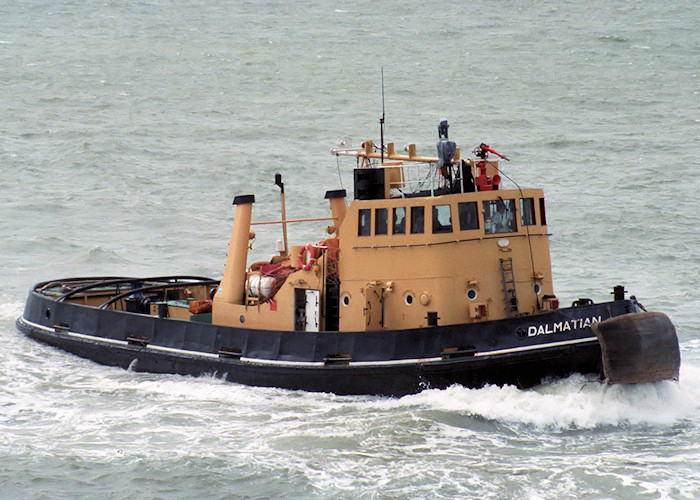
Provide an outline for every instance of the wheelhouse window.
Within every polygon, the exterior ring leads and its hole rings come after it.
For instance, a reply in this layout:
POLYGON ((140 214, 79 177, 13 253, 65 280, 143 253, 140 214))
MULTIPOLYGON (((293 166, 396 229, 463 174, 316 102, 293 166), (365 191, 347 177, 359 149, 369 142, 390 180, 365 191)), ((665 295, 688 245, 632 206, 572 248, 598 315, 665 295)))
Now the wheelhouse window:
POLYGON ((515 216, 514 217, 515 207, 514 200, 499 200, 488 200, 483 202, 485 225, 485 234, 512 232, 516 231, 515 216))
POLYGON ((411 207, 411 234, 420 234, 424 233, 424 207, 420 206, 418 207, 411 207))
POLYGON ((535 225, 534 200, 533 198, 524 198, 520 200, 521 218, 521 222, 523 226, 535 225))
POLYGON ((359 209, 358 228, 358 236, 369 236, 371 229, 371 209, 359 209))
POLYGON ((397 207, 393 209, 392 230, 392 234, 405 234, 406 230, 406 209, 403 207, 397 207))
POLYGON ((375 210, 375 234, 380 235, 386 235, 388 231, 388 208, 380 208, 375 210))
POLYGON ((543 197, 539 199, 540 211, 540 221, 541 225, 546 226, 546 222, 545 201, 543 197))
POLYGON ((466 230, 477 229, 479 228, 479 224, 477 212, 477 202, 464 202, 458 204, 458 211, 460 227, 460 230, 466 230))
POLYGON ((452 232, 452 222, 450 205, 437 205, 432 207, 432 227, 433 233, 447 233, 452 232))

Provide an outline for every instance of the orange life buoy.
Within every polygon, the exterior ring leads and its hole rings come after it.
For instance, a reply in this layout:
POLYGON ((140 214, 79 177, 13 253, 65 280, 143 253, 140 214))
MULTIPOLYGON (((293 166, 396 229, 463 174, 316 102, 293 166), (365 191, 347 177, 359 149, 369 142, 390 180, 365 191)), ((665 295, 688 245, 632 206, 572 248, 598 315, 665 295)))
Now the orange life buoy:
POLYGON ((305 245, 301 248, 299 252, 298 259, 299 267, 303 270, 310 270, 314 264, 317 257, 316 247, 310 243, 305 245))

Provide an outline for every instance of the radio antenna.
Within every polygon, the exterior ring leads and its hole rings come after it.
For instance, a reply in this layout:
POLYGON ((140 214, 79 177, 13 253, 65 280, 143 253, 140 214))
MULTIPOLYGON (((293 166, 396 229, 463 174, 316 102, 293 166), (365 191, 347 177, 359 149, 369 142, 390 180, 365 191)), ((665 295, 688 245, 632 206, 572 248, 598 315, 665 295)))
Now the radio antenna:
POLYGON ((384 134, 385 112, 384 89, 383 66, 381 69, 381 77, 382 99, 382 116, 380 120, 380 130, 381 162, 384 163, 384 134))

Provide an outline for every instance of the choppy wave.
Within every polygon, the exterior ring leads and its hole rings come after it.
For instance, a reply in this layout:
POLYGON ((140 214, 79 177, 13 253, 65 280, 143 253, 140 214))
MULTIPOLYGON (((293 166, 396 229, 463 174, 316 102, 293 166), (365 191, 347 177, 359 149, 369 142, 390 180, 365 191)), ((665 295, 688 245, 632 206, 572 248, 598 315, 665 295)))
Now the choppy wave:
MULTIPOLYGON (((699 498, 700 458, 698 275, 697 184, 697 52, 691 44, 698 31, 697 3, 572 1, 560 6, 531 2, 475 2, 458 6, 414 1, 361 3, 351 8, 315 1, 304 10, 290 3, 180 1, 175 4, 65 1, 49 10, 30 0, 4 12, 0 57, 4 69, 0 99, 0 188, 2 195, 0 254, 0 463, 1 496, 12 498, 157 498, 166 497, 337 498, 699 498), (284 175, 288 217, 317 217, 326 212, 325 189, 351 188, 352 164, 338 166, 327 150, 341 137, 379 142, 378 117, 386 108, 385 139, 434 154, 437 120, 446 115, 464 156, 483 140, 511 158, 505 173, 523 187, 545 187, 556 293, 564 304, 583 296, 606 301, 613 286, 622 283, 650 309, 666 311, 678 329, 682 352, 681 382, 607 387, 578 374, 524 391, 511 387, 433 389, 403 398, 343 397, 237 386, 216 379, 142 374, 98 365, 26 339, 13 327, 29 287, 40 280, 79 275, 221 274, 236 194, 256 194, 255 218, 277 218, 280 194, 271 182, 278 171, 284 175)), ((260 229, 253 253, 265 259, 279 234, 260 229)), ((311 241, 326 225, 289 227, 292 242, 311 241)))
MULTIPOLYGON (((198 378, 137 373, 96 364, 31 341, 14 332, 5 341, 14 353, 0 362, 0 404, 4 417, 0 422, 0 434, 13 436, 12 442, 0 441, 0 455, 10 459, 31 455, 35 464, 60 460, 78 469, 93 468, 81 486, 94 491, 104 479, 119 485, 121 473, 140 475, 139 469, 146 464, 158 475, 169 469, 183 472, 185 485, 190 475, 250 477, 254 487, 247 493, 254 496, 262 478, 284 474, 286 487, 293 496, 307 490, 316 494, 414 496, 422 497, 497 496, 501 487, 526 496, 545 491, 548 496, 567 491, 556 478, 561 478, 572 487, 581 487, 582 476, 614 474, 636 492, 643 481, 619 468, 618 454, 653 471, 685 470, 681 459, 658 463, 650 461, 645 448, 679 432, 695 436, 699 418, 700 388, 697 382, 700 368, 687 364, 682 367, 681 383, 663 382, 633 386, 608 386, 579 375, 546 383, 527 391, 510 386, 473 389, 454 386, 444 390, 429 390, 402 398, 350 397, 241 386, 221 381, 216 375, 198 378), (519 484, 517 476, 537 475, 546 485, 519 484), (551 469, 552 460, 569 462, 568 467, 551 469), (499 474, 516 474, 512 479, 496 480, 499 474)), ((0 306, 3 317, 14 316, 21 307, 17 302, 0 306)), ((164 493, 163 483, 152 483, 147 491, 164 493)), ((674 491, 672 485, 656 485, 651 491, 674 491)), ((73 481, 66 481, 66 491, 81 490, 73 481)), ((686 484, 689 489, 700 487, 700 477, 686 484)), ((19 458, 18 467, 32 469, 32 464, 19 458)))
POLYGON ((20 316, 24 308, 24 303, 16 300, 16 298, 9 298, 5 296, 0 295, 0 322, 8 321, 13 320, 20 316))
POLYGON ((460 387, 453 387, 444 391, 428 391, 412 397, 447 411, 454 411, 491 420, 558 429, 591 429, 600 427, 648 424, 653 425, 672 425, 687 419, 697 417, 700 409, 700 385, 696 382, 700 369, 685 365, 680 383, 667 381, 650 384, 609 386, 581 375, 573 375, 565 379, 545 383, 532 390, 520 390, 511 386, 500 387, 490 386, 480 389, 467 389, 460 387))

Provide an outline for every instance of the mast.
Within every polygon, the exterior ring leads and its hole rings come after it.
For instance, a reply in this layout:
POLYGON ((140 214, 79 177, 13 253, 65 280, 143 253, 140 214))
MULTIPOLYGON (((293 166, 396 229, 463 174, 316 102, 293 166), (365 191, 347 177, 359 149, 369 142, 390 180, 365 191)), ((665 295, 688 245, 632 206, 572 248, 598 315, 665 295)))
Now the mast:
POLYGON ((382 116, 380 120, 380 141, 381 161, 383 164, 384 160, 384 134, 385 112, 384 89, 383 66, 381 69, 381 77, 382 99, 382 116))

